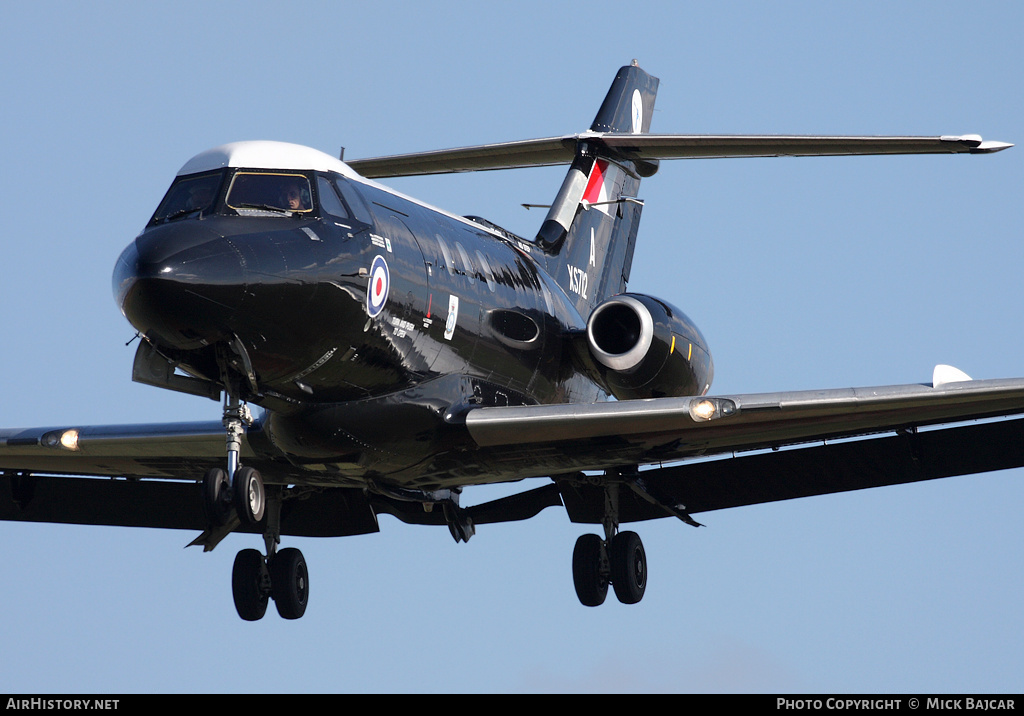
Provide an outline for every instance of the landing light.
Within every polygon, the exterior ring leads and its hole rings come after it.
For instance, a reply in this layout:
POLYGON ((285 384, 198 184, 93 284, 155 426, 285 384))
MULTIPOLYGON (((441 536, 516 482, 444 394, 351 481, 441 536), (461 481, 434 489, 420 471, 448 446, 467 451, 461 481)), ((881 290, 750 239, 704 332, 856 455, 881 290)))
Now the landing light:
POLYGON ((60 441, 61 445, 67 449, 72 450, 78 450, 79 431, 75 429, 65 431, 61 436, 60 441))
POLYGON ((696 422, 702 422, 732 415, 736 410, 736 406, 733 401, 726 399, 713 399, 706 398, 692 401, 689 410, 692 419, 696 422))
POLYGON ((62 447, 69 450, 78 450, 79 431, 76 429, 69 429, 62 432, 54 431, 43 436, 41 443, 48 447, 62 447))

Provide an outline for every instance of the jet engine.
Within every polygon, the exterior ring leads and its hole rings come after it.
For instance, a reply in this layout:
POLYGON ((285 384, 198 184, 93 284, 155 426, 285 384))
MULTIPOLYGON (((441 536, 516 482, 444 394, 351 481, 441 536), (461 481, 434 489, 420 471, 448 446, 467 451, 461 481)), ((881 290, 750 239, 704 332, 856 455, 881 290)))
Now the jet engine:
POLYGON ((640 294, 622 294, 607 299, 595 308, 587 322, 587 341, 590 353, 602 381, 610 393, 618 399, 636 399, 706 394, 713 378, 713 364, 705 340, 698 329, 682 312, 662 300, 640 294))

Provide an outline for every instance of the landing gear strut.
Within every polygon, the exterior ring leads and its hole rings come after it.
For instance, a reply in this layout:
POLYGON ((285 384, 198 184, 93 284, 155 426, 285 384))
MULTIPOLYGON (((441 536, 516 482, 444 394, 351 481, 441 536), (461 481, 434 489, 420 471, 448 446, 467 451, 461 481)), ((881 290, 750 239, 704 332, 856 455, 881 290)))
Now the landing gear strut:
POLYGON ((618 532, 618 482, 609 482, 605 489, 605 515, 604 522, 605 540, 594 534, 585 534, 578 538, 573 554, 572 567, 574 584, 579 601, 586 606, 600 606, 605 600, 610 583, 619 601, 625 604, 637 604, 643 597, 647 582, 647 565, 645 552, 639 536, 634 532, 618 532))
POLYGON ((304 615, 309 598, 309 577, 305 560, 300 550, 293 548, 276 551, 280 540, 280 514, 284 488, 273 486, 268 491, 258 470, 238 464, 244 427, 253 423, 247 407, 232 393, 226 392, 222 422, 226 430, 227 469, 215 468, 208 471, 202 481, 204 507, 211 532, 217 531, 221 533, 217 541, 239 525, 251 528, 262 525, 266 556, 256 549, 244 549, 236 555, 232 571, 232 593, 237 612, 244 621, 257 621, 264 616, 270 599, 274 599, 279 615, 286 619, 298 619, 304 615))
POLYGON ((235 514, 243 525, 249 527, 258 525, 264 518, 266 506, 266 493, 260 473, 253 468, 240 466, 239 458, 244 427, 253 423, 247 406, 234 395, 226 393, 222 421, 226 431, 227 469, 215 468, 208 471, 203 479, 204 507, 208 521, 215 527, 225 526, 235 514))

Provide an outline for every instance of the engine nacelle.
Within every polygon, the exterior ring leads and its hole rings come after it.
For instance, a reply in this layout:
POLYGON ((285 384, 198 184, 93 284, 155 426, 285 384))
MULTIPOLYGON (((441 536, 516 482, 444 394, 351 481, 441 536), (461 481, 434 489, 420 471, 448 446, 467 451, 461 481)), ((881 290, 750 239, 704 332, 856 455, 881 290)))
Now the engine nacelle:
POLYGON ((662 300, 640 294, 623 294, 607 299, 595 308, 587 322, 587 338, 589 349, 602 380, 610 393, 619 399, 634 399, 673 396, 704 395, 709 388, 713 377, 713 364, 705 339, 695 325, 680 311, 662 300))

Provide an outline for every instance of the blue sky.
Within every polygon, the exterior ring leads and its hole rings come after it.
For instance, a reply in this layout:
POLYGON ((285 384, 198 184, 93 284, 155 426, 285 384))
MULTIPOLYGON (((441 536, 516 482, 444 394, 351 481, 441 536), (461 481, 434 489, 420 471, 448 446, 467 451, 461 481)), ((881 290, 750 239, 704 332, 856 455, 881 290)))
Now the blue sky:
MULTIPOLYGON (((618 67, 634 59, 662 81, 651 131, 680 133, 979 134, 988 139, 1024 143, 1022 5, 1010 2, 702 3, 433 3, 176 3, 38 2, 6 5, 0 32, 0 307, 0 425, 21 426, 218 419, 216 403, 131 383, 132 331, 111 300, 110 275, 118 254, 144 225, 180 165, 201 150, 237 139, 279 139, 358 157, 569 133, 587 128, 618 67)), ((640 524, 652 575, 646 597, 638 606, 581 607, 571 585, 570 552, 581 529, 553 508, 528 522, 482 527, 470 543, 456 545, 444 529, 408 526, 384 516, 377 535, 331 540, 288 540, 303 550, 311 570, 311 603, 303 620, 242 623, 230 602, 230 569, 236 550, 261 546, 259 539, 233 535, 211 554, 182 548, 195 536, 184 532, 1 523, 4 587, 0 592, 0 692, 439 691, 1020 692, 1024 670, 1022 472, 1010 471, 704 514, 699 531, 670 519, 640 524)), ((701 326, 715 356, 716 394, 928 382, 934 363, 952 363, 977 378, 1024 376, 1020 272, 1024 146, 992 156, 773 159, 669 162, 640 188, 646 204, 629 287, 676 303, 701 326)), ((482 215, 523 235, 532 236, 543 216, 518 205, 551 201, 564 170, 544 169, 401 180, 392 186, 452 211, 482 215)), ((486 501, 492 493, 470 490, 466 502, 486 501)))

